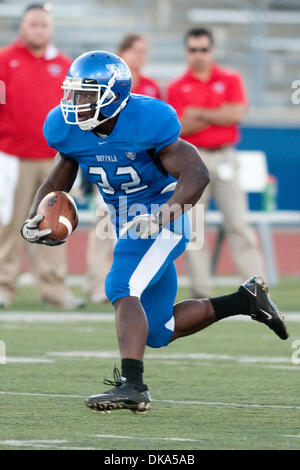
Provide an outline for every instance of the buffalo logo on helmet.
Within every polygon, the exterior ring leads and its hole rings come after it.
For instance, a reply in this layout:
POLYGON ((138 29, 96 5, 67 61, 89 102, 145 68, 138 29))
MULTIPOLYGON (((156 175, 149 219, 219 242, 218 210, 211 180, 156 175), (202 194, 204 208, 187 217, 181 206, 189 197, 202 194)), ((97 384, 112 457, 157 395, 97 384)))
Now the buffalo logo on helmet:
POLYGON ((106 66, 109 71, 112 75, 115 74, 115 78, 118 80, 129 80, 131 77, 130 71, 126 64, 120 63, 116 64, 107 64, 106 66))

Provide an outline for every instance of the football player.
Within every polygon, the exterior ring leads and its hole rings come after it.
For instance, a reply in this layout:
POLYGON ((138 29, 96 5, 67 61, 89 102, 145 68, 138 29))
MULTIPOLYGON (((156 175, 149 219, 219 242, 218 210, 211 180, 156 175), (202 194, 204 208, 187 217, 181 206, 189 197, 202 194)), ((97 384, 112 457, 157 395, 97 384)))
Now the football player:
POLYGON ((70 191, 80 165, 87 178, 97 185, 105 201, 109 206, 118 237, 111 269, 106 279, 106 295, 115 307, 117 333, 121 357, 121 372, 114 368, 114 380, 105 382, 114 388, 86 399, 86 405, 93 410, 104 411, 126 408, 141 414, 150 408, 150 397, 147 386, 143 381, 143 360, 145 345, 155 348, 164 346, 178 338, 195 333, 222 319, 233 315, 244 314, 264 323, 283 340, 289 336, 277 307, 273 304, 267 292, 267 287, 259 276, 251 278, 230 295, 202 300, 185 300, 174 305, 177 289, 177 278, 174 261, 185 249, 189 239, 188 219, 184 210, 197 202, 209 181, 209 175, 195 147, 179 138, 180 126, 174 109, 163 101, 142 95, 130 95, 131 83, 130 71, 124 61, 114 54, 103 51, 92 51, 82 55, 73 62, 63 84, 64 96, 60 105, 50 111, 44 125, 44 134, 49 145, 59 151, 58 161, 47 179, 37 192, 28 218, 21 230, 23 236, 28 242, 48 244, 62 243, 44 239, 52 230, 39 231, 38 224, 42 217, 36 214, 38 204, 45 195, 54 190, 70 191))

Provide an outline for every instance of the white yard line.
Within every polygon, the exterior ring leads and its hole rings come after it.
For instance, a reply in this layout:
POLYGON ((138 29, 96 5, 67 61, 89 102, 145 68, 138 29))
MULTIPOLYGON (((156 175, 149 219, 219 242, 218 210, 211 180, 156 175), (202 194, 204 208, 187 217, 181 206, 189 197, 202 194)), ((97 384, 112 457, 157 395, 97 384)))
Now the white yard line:
MULTIPOLYGON (((160 364, 173 365, 183 365, 182 361, 178 360, 179 361, 173 360, 160 360, 160 364)), ((199 363, 193 363, 193 366, 206 367, 213 367, 214 365, 213 363, 207 362, 202 362, 202 361, 199 363)))
MULTIPOLYGON (((238 276, 232 276, 228 275, 223 276, 219 275, 213 277, 212 281, 212 285, 217 286, 226 286, 235 287, 239 284, 239 280, 238 276)), ((68 275, 66 282, 68 286, 77 286, 82 287, 84 284, 86 279, 84 275, 68 275)), ((34 278, 31 273, 25 272, 20 275, 18 279, 18 286, 34 286, 35 284, 34 278)), ((178 283, 180 287, 190 287, 190 278, 186 275, 178 275, 178 283)))
MULTIPOLYGON (((115 316, 113 312, 91 312, 87 313, 81 312, 47 312, 39 311, 31 313, 30 312, 14 311, 9 311, 11 312, 0 313, 0 322, 12 323, 18 323, 22 322, 29 323, 57 323, 96 322, 114 322, 115 316)), ((287 321, 300 322, 300 312, 289 312, 284 314, 287 321)), ((251 321, 250 316, 241 315, 238 315, 224 319, 225 322, 236 321, 251 321)))
POLYGON ((29 323, 60 323, 93 322, 113 322, 115 317, 112 312, 100 313, 95 312, 91 313, 75 312, 70 313, 52 312, 44 312, 40 311, 32 313, 24 312, 11 311, 6 313, 0 313, 0 322, 2 321, 8 323, 14 322, 18 323, 22 322, 29 323))
POLYGON ((289 435, 283 435, 283 437, 284 437, 299 438, 300 440, 300 434, 296 435, 291 435, 287 434, 289 435))
POLYGON ((224 406, 235 407, 256 408, 260 408, 283 409, 296 409, 300 410, 300 404, 299 406, 293 405, 280 405, 258 404, 253 404, 222 402, 197 401, 189 401, 169 400, 152 400, 153 402, 168 403, 172 404, 189 405, 201 405, 224 406))
POLYGON ((80 398, 82 399, 86 397, 79 395, 54 394, 40 393, 21 392, 1 391, 0 390, 0 395, 6 395, 25 396, 38 397, 42 397, 57 398, 55 397, 64 398, 80 398))
MULTIPOLYGON (((259 364, 265 367, 286 370, 291 370, 300 372, 300 365, 291 365, 291 357, 275 356, 239 356, 223 354, 205 353, 154 353, 156 354, 147 353, 145 355, 145 359, 156 360, 160 360, 161 362, 179 364, 185 361, 198 361, 197 365, 201 366, 206 365, 213 365, 202 361, 232 361, 241 364, 259 364), (287 366, 277 364, 289 364, 287 366)), ((56 362, 52 357, 58 358, 79 360, 84 359, 119 359, 120 353, 116 350, 112 351, 68 351, 50 352, 46 354, 52 358, 20 357, 6 357, 6 364, 52 364, 56 362)))
MULTIPOLYGON (((300 312, 298 311, 291 311, 287 312, 282 312, 282 314, 285 318, 287 321, 300 322, 300 312)), ((252 319, 249 316, 245 315, 236 315, 234 316, 229 317, 223 320, 227 321, 248 321, 252 319)))
POLYGON ((79 447, 67 446, 64 446, 60 447, 54 447, 55 449, 62 450, 110 450, 108 449, 102 448, 96 447, 98 448, 92 447, 79 447))
MULTIPOLYGON (((153 399, 152 402, 155 403, 165 403, 183 405, 197 405, 220 406, 236 407, 251 408, 255 408, 288 409, 295 409, 300 410, 300 405, 283 405, 261 404, 235 403, 236 402, 222 402, 200 401, 196 401, 168 400, 161 400, 153 399)), ((78 398, 83 399, 87 397, 79 395, 57 394, 44 394, 38 393, 20 392, 4 391, 0 391, 0 395, 15 395, 36 397, 59 398, 78 398)))
POLYGON ((66 358, 97 358, 101 359, 114 358, 120 358, 120 352, 116 350, 114 351, 71 351, 55 352, 57 351, 52 352, 48 352, 47 355, 50 356, 66 358))
POLYGON ((68 443, 68 441, 66 440, 25 440, 27 441, 19 440, 6 440, 4 441, 0 441, 2 443, 9 443, 13 444, 18 443, 24 443, 41 444, 61 444, 68 443))
MULTIPOLYGON (((300 366, 298 365, 285 366, 275 365, 270 365, 260 364, 260 367, 265 368, 283 370, 292 371, 300 373, 300 366)), ((183 362, 179 360, 175 361, 171 360, 162 360, 161 359, 160 364, 173 365, 183 365, 183 362)), ((204 362, 200 361, 202 362, 195 362, 194 361, 193 366, 204 367, 212 367, 215 365, 211 362, 204 362)))
MULTIPOLYGON (((239 356, 223 354, 205 353, 146 353, 145 355, 145 359, 172 360, 214 360, 218 361, 223 360, 234 361, 240 363, 267 363, 265 364, 291 363, 291 358, 282 356, 239 356)), ((119 358, 120 354, 116 349, 111 351, 75 351, 49 352, 48 355, 50 356, 74 359, 75 358, 93 358, 98 359, 119 358)))
POLYGON ((0 445, 6 446, 17 447, 26 447, 41 448, 50 449, 73 450, 102 450, 102 449, 90 447, 83 447, 63 446, 58 445, 61 443, 67 443, 70 441, 61 440, 63 441, 55 441, 57 440, 49 441, 45 440, 45 441, 30 440, 26 441, 16 440, 3 440, 5 441, 0 441, 0 445))
POLYGON ((262 365, 262 367, 267 368, 273 369, 284 370, 295 371, 299 373, 300 371, 300 365, 289 366, 285 366, 267 365, 262 365))
POLYGON ((22 357, 7 357, 6 359, 6 363, 13 363, 11 364, 18 363, 28 363, 26 364, 50 363, 52 364, 56 361, 49 359, 38 358, 22 357))
POLYGON ((182 438, 168 437, 170 438, 165 437, 159 438, 161 437, 138 437, 119 435, 101 434, 97 434, 95 435, 91 435, 91 437, 105 438, 116 439, 140 440, 147 441, 147 440, 170 441, 191 442, 199 442, 202 440, 198 440, 186 438, 182 438))

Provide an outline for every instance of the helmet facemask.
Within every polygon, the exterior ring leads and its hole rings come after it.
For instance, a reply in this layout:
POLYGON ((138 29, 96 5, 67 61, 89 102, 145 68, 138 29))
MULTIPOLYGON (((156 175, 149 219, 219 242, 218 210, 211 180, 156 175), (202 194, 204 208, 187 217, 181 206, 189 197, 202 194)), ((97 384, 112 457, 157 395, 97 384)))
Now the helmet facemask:
POLYGON ((113 114, 100 120, 99 115, 101 109, 111 104, 118 96, 111 89, 115 82, 115 73, 110 79, 106 85, 102 84, 97 84, 96 80, 90 79, 74 78, 67 76, 61 88, 64 90, 64 95, 61 101, 61 108, 66 124, 77 125, 83 130, 89 131, 115 116, 125 105, 128 98, 124 100, 113 114), (85 120, 80 120, 79 115, 80 114, 82 118, 82 113, 90 113, 94 110, 93 116, 85 120), (80 100, 84 104, 77 104, 80 100), (82 100, 79 99, 81 95, 82 100))

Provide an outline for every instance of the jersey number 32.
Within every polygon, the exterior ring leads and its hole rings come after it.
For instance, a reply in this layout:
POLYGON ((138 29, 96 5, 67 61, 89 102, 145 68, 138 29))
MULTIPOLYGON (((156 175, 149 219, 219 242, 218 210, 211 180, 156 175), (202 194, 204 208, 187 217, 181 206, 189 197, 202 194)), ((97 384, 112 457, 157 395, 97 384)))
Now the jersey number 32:
MULTIPOLYGON (((125 194, 130 194, 146 189, 149 185, 141 185, 141 179, 136 169, 131 166, 121 166, 116 168, 115 176, 129 176, 130 180, 126 182, 120 183, 120 190, 124 190, 125 194)), ((116 191, 109 182, 108 176, 106 172, 103 167, 89 167, 89 174, 98 175, 99 177, 99 181, 97 181, 98 186, 100 187, 105 194, 114 195, 116 191)))

